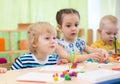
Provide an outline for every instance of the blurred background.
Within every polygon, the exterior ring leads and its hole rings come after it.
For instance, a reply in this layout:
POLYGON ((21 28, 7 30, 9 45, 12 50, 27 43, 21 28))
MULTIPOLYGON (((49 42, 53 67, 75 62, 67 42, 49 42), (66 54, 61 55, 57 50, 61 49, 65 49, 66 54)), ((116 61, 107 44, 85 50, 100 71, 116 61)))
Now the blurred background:
MULTIPOLYGON (((14 61, 19 55, 18 53, 23 53, 20 51, 18 51, 13 52, 13 50, 23 49, 24 50, 26 48, 21 48, 21 45, 25 44, 23 43, 25 42, 21 40, 25 40, 27 38, 26 36, 26 32, 22 31, 23 32, 18 32, 19 24, 30 24, 39 21, 45 21, 49 22, 57 29, 56 19, 55 19, 57 11, 63 8, 73 8, 79 11, 81 18, 80 23, 80 27, 82 30, 83 28, 85 33, 84 36, 85 39, 89 38, 87 37, 88 33, 88 29, 92 29, 93 33, 93 41, 95 41, 97 37, 97 36, 96 32, 99 27, 99 23, 102 16, 103 17, 105 15, 113 15, 117 17, 119 21, 119 25, 120 23, 120 0, 0 0, 0 38, 4 38, 5 40, 5 46, 2 46, 6 48, 0 53, 0 57, 6 57, 9 62, 14 61), (18 52, 16 53, 14 52, 18 52), (11 57, 12 55, 12 59, 11 57), (3 31, 5 32, 2 32, 3 31)), ((120 39, 120 33, 119 31, 118 36, 120 39)), ((119 27, 120 29, 120 26, 119 27)))

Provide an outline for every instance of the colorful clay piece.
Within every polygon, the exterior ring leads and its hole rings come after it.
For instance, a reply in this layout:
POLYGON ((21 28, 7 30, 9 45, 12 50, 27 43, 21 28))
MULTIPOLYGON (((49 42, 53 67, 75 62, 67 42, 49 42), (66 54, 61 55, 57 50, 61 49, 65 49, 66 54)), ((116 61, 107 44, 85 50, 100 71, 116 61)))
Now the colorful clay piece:
POLYGON ((61 77, 65 79, 66 80, 71 80, 71 77, 77 77, 77 75, 79 72, 72 71, 66 70, 65 71, 64 70, 60 76, 61 77))
POLYGON ((58 81, 58 77, 53 77, 54 79, 54 81, 58 81))
POLYGON ((93 60, 92 57, 91 59, 90 57, 87 61, 87 62, 91 62, 92 64, 93 60))
POLYGON ((112 68, 112 70, 120 71, 120 68, 112 68))
POLYGON ((53 79, 54 81, 58 81, 58 73, 54 73, 53 75, 53 79))
POLYGON ((65 78, 64 76, 65 80, 71 80, 70 76, 68 75, 70 74, 65 74, 65 78))
POLYGON ((112 54, 112 57, 109 58, 110 61, 118 61, 119 59, 117 55, 118 54, 112 54))
POLYGON ((71 67, 72 69, 77 68, 77 62, 73 62, 71 67))
POLYGON ((107 59, 105 58, 99 59, 101 60, 94 61, 92 60, 94 59, 90 58, 86 61, 89 63, 96 63, 94 62, 100 63, 108 64, 107 59))

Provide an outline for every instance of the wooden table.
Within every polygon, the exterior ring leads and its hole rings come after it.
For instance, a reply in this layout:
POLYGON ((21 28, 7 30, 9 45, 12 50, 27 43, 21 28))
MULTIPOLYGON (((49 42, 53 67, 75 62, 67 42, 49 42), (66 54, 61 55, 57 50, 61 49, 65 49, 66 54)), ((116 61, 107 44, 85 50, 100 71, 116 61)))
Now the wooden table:
MULTIPOLYGON (((51 71, 42 71, 40 67, 36 67, 38 68, 30 68, 18 70, 13 70, 5 72, 7 73, 1 74, 0 75, 0 84, 44 84, 42 83, 37 83, 33 82, 35 83, 31 82, 20 82, 16 81, 16 78, 26 73, 31 72, 47 73, 51 73, 51 71)), ((112 65, 103 65, 99 66, 95 64, 89 65, 90 64, 80 63, 79 64, 78 66, 83 66, 83 71, 88 71, 100 69, 110 69, 111 70, 113 68, 120 67, 120 63, 114 63, 116 62, 112 63, 110 64, 112 65)), ((73 78, 71 79, 73 80, 68 81, 64 81, 60 83, 56 83, 59 84, 93 84, 89 81, 87 81, 82 79, 78 79, 75 77, 73 78)), ((52 82, 50 83, 46 83, 49 84, 55 84, 55 81, 54 83, 52 82)), ((67 65, 57 65, 60 66, 69 66, 67 65)))

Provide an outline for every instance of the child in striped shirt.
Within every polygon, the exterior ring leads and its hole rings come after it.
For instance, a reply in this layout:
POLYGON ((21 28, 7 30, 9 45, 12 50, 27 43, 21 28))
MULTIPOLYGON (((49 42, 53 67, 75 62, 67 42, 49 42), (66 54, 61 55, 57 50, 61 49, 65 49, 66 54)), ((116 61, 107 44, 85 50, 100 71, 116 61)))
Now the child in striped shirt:
POLYGON ((13 64, 10 69, 13 70, 17 69, 30 68, 42 66, 48 65, 52 65, 56 64, 58 60, 58 56, 54 53, 53 53, 55 50, 57 45, 56 38, 56 31, 51 24, 50 24, 46 22, 38 22, 33 24, 29 27, 28 34, 28 41, 27 39, 28 48, 30 52, 26 53, 18 58, 13 64))

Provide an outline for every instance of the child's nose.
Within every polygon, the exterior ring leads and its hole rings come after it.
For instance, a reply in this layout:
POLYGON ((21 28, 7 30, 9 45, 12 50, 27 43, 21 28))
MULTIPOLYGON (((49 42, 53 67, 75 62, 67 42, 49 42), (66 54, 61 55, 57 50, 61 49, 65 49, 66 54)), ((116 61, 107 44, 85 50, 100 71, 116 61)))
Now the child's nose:
POLYGON ((57 41, 54 39, 52 39, 51 42, 54 43, 57 41))
POLYGON ((72 27, 72 30, 76 30, 77 28, 76 27, 72 27))
POLYGON ((112 33, 111 38, 114 38, 114 35, 112 33))

